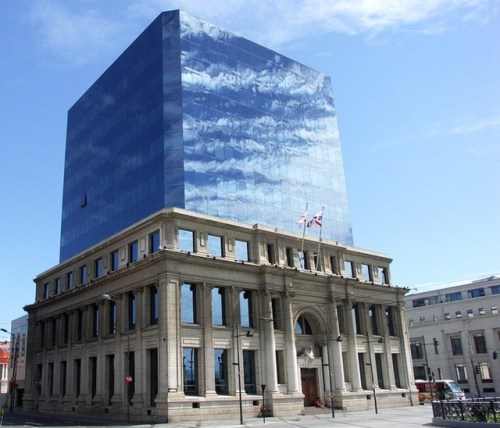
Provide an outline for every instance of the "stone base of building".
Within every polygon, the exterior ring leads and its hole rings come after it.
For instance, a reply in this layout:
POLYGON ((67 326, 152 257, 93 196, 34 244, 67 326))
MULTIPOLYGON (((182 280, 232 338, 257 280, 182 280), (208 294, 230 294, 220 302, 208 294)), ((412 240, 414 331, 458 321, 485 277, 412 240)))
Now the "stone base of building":
MULTIPOLYGON (((375 409, 375 399, 377 403, 377 408, 386 408, 403 407, 412 405, 412 400, 407 390, 399 390, 401 389, 391 390, 377 389, 374 396, 373 390, 362 390, 354 392, 348 391, 342 391, 334 393, 334 407, 340 409, 348 411, 365 410, 375 409)), ((416 399, 416 394, 414 398, 416 399)))

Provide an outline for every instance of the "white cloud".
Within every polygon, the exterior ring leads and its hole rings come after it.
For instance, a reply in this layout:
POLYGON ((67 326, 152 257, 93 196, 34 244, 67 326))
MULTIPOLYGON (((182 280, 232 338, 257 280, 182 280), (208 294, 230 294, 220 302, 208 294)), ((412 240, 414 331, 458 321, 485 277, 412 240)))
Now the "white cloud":
POLYGON ((118 45, 116 39, 132 41, 138 33, 133 33, 139 28, 143 28, 163 10, 181 9, 193 15, 254 40, 275 49, 281 48, 284 44, 297 43, 304 38, 330 33, 357 34, 368 37, 388 31, 410 30, 428 34, 444 31, 458 21, 473 21, 481 23, 497 12, 489 0, 278 0, 273 1, 251 0, 212 1, 202 0, 138 0, 101 2, 92 0, 84 0, 68 2, 60 0, 46 0, 33 3, 33 19, 39 24, 45 47, 56 54, 77 63, 89 62, 98 55, 118 45))

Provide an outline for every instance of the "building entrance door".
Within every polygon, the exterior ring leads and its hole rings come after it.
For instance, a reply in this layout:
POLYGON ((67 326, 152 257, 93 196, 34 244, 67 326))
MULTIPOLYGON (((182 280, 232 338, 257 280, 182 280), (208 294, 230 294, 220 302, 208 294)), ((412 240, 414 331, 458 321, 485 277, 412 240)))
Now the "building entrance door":
POLYGON ((319 396, 317 388, 317 370, 313 368, 301 368, 301 377, 302 391, 304 395, 304 406, 311 406, 314 400, 319 396))

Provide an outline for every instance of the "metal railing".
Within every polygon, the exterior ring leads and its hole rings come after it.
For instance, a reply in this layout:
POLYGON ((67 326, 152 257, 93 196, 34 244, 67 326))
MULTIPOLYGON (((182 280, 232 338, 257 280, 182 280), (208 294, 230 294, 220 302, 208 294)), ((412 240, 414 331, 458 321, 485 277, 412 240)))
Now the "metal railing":
POLYGON ((500 397, 492 397, 488 398, 481 398, 462 400, 437 400, 432 402, 433 413, 433 417, 445 420, 454 421, 475 422, 492 423, 496 423, 500 422, 500 397))

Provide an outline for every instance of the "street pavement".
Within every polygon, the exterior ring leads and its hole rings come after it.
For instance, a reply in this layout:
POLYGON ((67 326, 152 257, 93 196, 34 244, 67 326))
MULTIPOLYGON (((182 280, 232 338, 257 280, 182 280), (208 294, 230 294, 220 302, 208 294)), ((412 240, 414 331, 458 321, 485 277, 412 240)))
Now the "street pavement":
MULTIPOLYGON (((329 427, 348 428, 358 427, 363 428, 385 428, 432 427, 432 409, 430 405, 418 406, 410 407, 386 408, 380 408, 377 415, 374 411, 353 411, 347 412, 336 410, 334 419, 329 409, 308 409, 301 415, 286 417, 266 417, 265 421, 261 418, 244 418, 244 424, 240 425, 239 420, 198 421, 154 424, 131 422, 129 426, 136 428, 224 428, 242 427, 261 428, 282 428, 289 427, 306 428, 310 427, 319 428, 329 427)), ((103 426, 126 427, 127 425, 123 422, 65 416, 41 415, 37 413, 25 412, 18 410, 11 414, 7 409, 3 419, 3 426, 16 427, 33 427, 66 426, 82 427, 103 426)))

